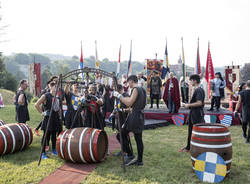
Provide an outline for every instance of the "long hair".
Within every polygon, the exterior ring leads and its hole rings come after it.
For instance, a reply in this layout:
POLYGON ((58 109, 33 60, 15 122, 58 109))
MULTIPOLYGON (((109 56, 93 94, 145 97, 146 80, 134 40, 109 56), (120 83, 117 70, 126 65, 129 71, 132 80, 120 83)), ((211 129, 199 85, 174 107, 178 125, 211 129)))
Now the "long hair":
POLYGON ((221 74, 222 73, 218 72, 216 73, 215 74, 215 75, 219 75, 220 80, 223 81, 225 80, 223 79, 221 74))

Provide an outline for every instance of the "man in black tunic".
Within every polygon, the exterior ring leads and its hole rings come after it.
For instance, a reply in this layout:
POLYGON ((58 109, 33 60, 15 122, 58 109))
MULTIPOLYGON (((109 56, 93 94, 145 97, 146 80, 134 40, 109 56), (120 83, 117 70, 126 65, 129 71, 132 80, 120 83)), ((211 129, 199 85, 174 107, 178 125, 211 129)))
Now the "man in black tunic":
POLYGON ((236 106, 235 113, 237 113, 240 107, 240 106, 242 102, 242 124, 243 136, 246 140, 246 143, 250 143, 250 80, 248 80, 246 84, 247 85, 246 90, 244 90, 239 93, 239 99, 236 106), (247 136, 247 125, 249 125, 248 134, 247 136))
POLYGON ((193 95, 189 104, 183 104, 184 108, 189 109, 190 109, 189 115, 188 118, 188 133, 187 146, 179 150, 179 152, 189 152, 190 148, 190 144, 192 132, 193 124, 202 123, 204 123, 204 110, 203 112, 204 104, 205 94, 204 90, 200 87, 200 76, 196 74, 192 75, 191 74, 189 81, 190 79, 191 84, 194 88, 195 89, 193 95))
POLYGON ((71 89, 72 87, 72 92, 68 89, 70 84, 68 82, 65 86, 64 90, 65 94, 65 97, 67 105, 67 111, 65 115, 65 125, 67 129, 80 127, 84 127, 83 126, 82 118, 80 113, 77 114, 77 111, 79 107, 80 103, 80 99, 81 95, 78 92, 78 85, 76 84, 72 84, 71 89))
POLYGON ((144 88, 140 87, 137 86, 138 82, 137 76, 133 75, 130 75, 127 80, 131 89, 131 93, 130 97, 123 97, 119 92, 115 91, 114 92, 114 96, 119 99, 121 103, 124 103, 127 107, 131 107, 132 109, 128 116, 127 120, 122 127, 122 131, 123 145, 124 152, 128 153, 128 154, 125 159, 125 165, 130 165, 134 164, 140 166, 144 165, 143 164, 143 150, 144 148, 142 138, 142 134, 144 126, 144 114, 143 109, 145 108, 146 102, 146 92, 144 88), (126 143, 130 143, 127 139, 129 134, 129 132, 133 132, 137 146, 137 150, 138 154, 137 161, 129 144, 123 144, 126 143))
POLYGON ((28 107, 27 98, 25 94, 25 90, 27 89, 28 85, 27 81, 25 80, 21 80, 20 82, 20 86, 16 94, 15 100, 16 110, 16 121, 19 123, 25 123, 30 120, 28 109, 28 107))

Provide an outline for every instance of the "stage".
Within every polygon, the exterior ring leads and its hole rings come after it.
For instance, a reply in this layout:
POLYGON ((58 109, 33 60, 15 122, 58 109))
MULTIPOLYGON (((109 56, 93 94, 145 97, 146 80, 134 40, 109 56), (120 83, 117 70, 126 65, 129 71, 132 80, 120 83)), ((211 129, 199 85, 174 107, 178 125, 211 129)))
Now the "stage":
MULTIPOLYGON (((150 107, 149 103, 144 110, 145 118, 145 128, 148 128, 154 126, 165 126, 170 124, 174 124, 173 119, 172 121, 172 116, 177 115, 184 115, 184 121, 185 123, 187 118, 190 110, 188 109, 180 108, 178 113, 174 113, 172 114, 168 113, 168 110, 165 104, 160 104, 160 108, 158 109, 157 110, 155 103, 152 109, 150 107)), ((222 107, 218 112, 215 110, 211 112, 207 110, 211 107, 210 106, 206 106, 205 105, 204 110, 205 115, 215 115, 216 117, 216 123, 220 123, 219 115, 228 115, 232 117, 232 124, 230 125, 240 125, 241 123, 240 119, 238 118, 234 118, 233 113, 230 111, 222 107)))

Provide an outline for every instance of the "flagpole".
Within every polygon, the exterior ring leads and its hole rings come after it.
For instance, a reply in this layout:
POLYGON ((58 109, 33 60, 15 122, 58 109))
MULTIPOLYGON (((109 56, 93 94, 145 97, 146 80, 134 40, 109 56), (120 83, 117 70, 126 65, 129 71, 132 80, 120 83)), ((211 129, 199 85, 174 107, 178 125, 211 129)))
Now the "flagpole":
POLYGON ((184 83, 183 87, 184 101, 185 103, 186 101, 186 91, 185 78, 186 74, 185 69, 185 63, 184 50, 183 41, 183 37, 181 37, 182 45, 182 58, 183 62, 182 66, 183 74, 183 83, 184 83))
POLYGON ((131 64, 132 60, 132 41, 131 39, 130 50, 130 58, 129 56, 128 66, 127 77, 128 79, 128 76, 132 74, 132 62, 131 64))
POLYGON ((121 50, 121 45, 120 43, 119 54, 117 68, 117 78, 120 72, 120 64, 121 50))

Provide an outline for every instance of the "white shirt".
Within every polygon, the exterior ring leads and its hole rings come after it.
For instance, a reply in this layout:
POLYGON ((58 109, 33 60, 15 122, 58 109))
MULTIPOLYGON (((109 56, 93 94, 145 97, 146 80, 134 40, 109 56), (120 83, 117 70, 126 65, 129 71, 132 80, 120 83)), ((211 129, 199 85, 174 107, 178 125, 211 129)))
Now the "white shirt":
POLYGON ((139 78, 141 79, 138 79, 138 87, 145 87, 145 80, 143 78, 139 78))

